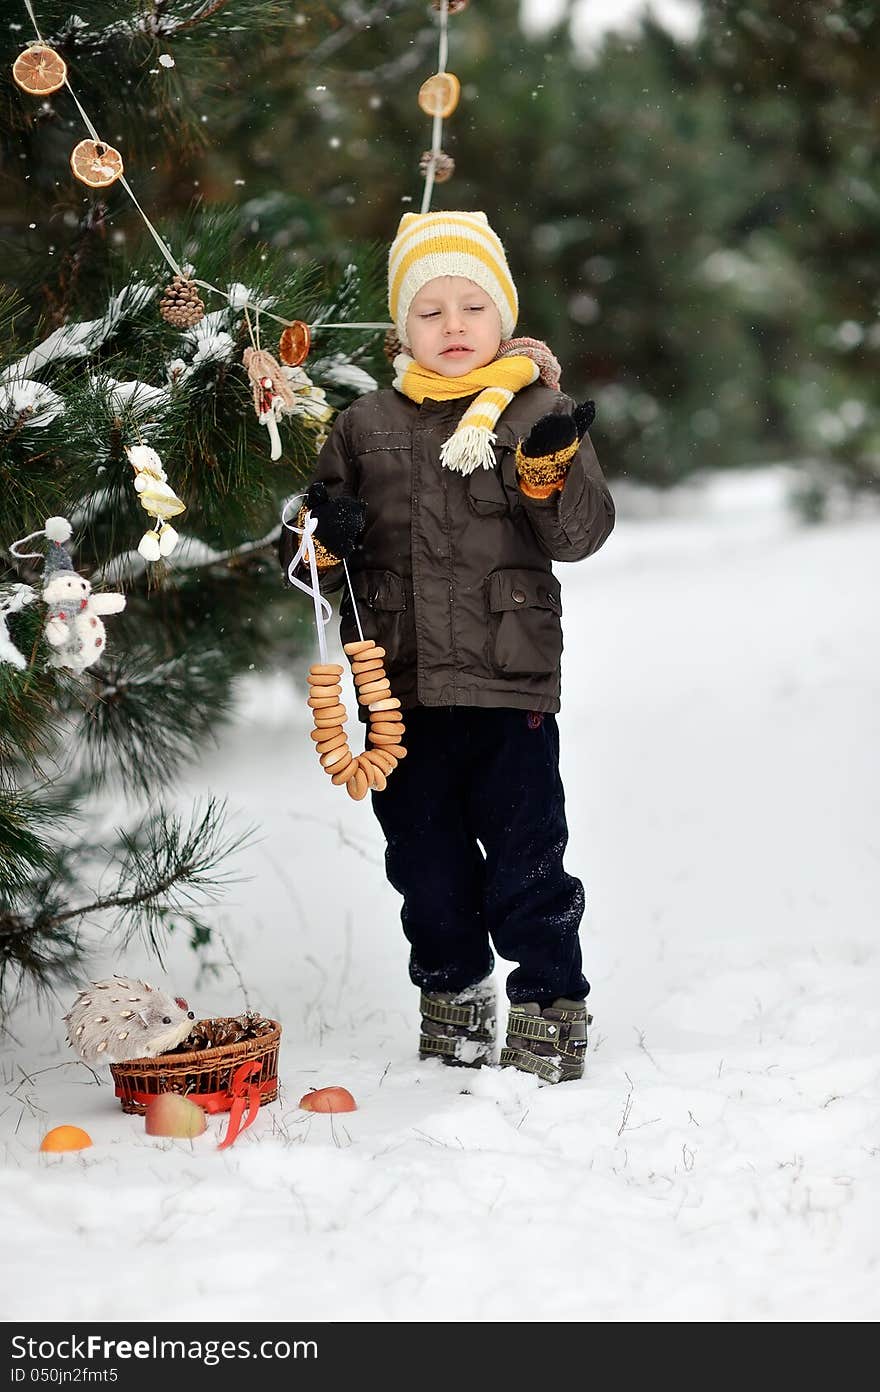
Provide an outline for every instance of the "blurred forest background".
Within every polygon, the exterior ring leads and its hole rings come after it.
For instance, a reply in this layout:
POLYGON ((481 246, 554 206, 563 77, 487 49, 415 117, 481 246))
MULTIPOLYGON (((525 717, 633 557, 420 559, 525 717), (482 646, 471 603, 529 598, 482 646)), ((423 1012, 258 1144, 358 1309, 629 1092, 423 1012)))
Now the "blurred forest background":
MULTIPOLYGON (((880 5, 872 0, 695 0, 693 38, 676 38, 646 10, 642 23, 581 50, 571 39, 571 19, 591 3, 530 0, 525 10, 511 0, 474 0, 449 20, 449 67, 463 83, 460 106, 445 123, 443 145, 457 165, 452 180, 434 186, 432 208, 482 207, 505 240, 521 297, 520 331, 548 339, 563 364, 566 391, 598 400, 597 443, 607 473, 667 485, 700 470, 795 461, 803 471, 802 502, 817 514, 831 486, 875 487, 880 466, 876 377, 880 262, 875 254, 880 193, 876 157, 880 109, 874 88, 880 5)), ((292 265, 343 268, 369 244, 385 250, 402 210, 421 205, 420 153, 430 145, 431 123, 415 103, 419 85, 437 66, 437 15, 428 0, 257 3, 214 6, 223 65, 203 61, 204 25, 167 36, 174 68, 145 57, 133 79, 109 52, 80 55, 75 90, 101 128, 117 134, 136 194, 159 225, 216 205, 232 208, 242 248, 265 241, 292 265)), ((51 155, 53 130, 65 153, 79 117, 66 98, 24 132, 19 117, 7 122, 6 161, 30 161, 27 201, 8 167, 0 189, 4 275, 35 308, 57 309, 63 249, 92 201, 51 155)), ((136 212, 117 185, 91 238, 135 249, 148 236, 136 212)), ((31 35, 21 0, 1 0, 9 53, 31 35)), ((38 7, 45 31, 60 32, 72 12, 67 3, 48 0, 38 7)), ((160 17, 206 6, 145 0, 140 9, 160 17)), ((84 18, 132 12, 132 5, 79 5, 84 18)), ((78 294, 89 281, 88 235, 78 247, 78 294)))

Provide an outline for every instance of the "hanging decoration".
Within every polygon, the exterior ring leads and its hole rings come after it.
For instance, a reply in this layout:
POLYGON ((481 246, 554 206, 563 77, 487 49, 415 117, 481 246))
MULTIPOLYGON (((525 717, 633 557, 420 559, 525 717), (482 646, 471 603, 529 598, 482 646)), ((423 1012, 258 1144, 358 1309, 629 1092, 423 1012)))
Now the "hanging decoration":
POLYGON ((159 303, 159 311, 162 318, 171 325, 180 329, 188 329, 199 323, 205 316, 206 308, 194 283, 186 275, 176 274, 164 292, 159 303))
POLYGON ((279 343, 279 357, 282 363, 288 366, 300 366, 308 358, 311 342, 311 336, 309 326, 301 321, 295 321, 282 332, 279 343))
POLYGON ((364 638, 347 564, 343 559, 360 639, 344 645, 345 654, 349 658, 358 701, 369 710, 368 748, 355 756, 350 749, 345 730, 347 711, 341 700, 343 666, 328 662, 324 629, 333 612, 328 600, 320 593, 317 564, 319 544, 313 533, 317 522, 308 509, 301 507, 297 521, 303 525, 289 521, 287 515, 301 495, 286 501, 281 523, 301 536, 300 544, 287 569, 290 583, 312 596, 321 661, 310 666, 308 677, 310 707, 314 726, 310 733, 321 764, 335 786, 344 786, 352 800, 361 801, 369 790, 384 791, 388 777, 407 752, 402 740, 405 733, 400 700, 393 696, 382 660, 387 652, 373 640, 364 638), (311 585, 306 584, 295 575, 301 561, 309 566, 311 585))
POLYGON ((61 56, 48 46, 38 42, 33 42, 17 57, 12 70, 13 78, 19 88, 30 95, 44 97, 58 91, 65 83, 67 75, 67 64, 61 56))
POLYGON ((418 103, 422 111, 429 115, 445 119, 456 110, 460 95, 460 83, 458 78, 450 72, 443 72, 432 75, 421 85, 418 95, 418 103))
POLYGON ((120 178, 123 172, 123 161, 119 151, 105 142, 98 140, 86 139, 76 145, 70 156, 70 166, 75 177, 82 183, 90 188, 101 189, 107 188, 120 178))
POLYGON ((106 632, 101 616, 122 612, 126 603, 125 595, 116 592, 94 593, 90 582, 75 571, 69 555, 63 544, 71 536, 71 524, 64 518, 47 519, 45 533, 50 540, 50 547, 45 560, 42 598, 48 611, 44 635, 53 649, 49 660, 51 666, 81 672, 105 654, 106 632))
POLYGON ((186 506, 167 482, 167 476, 158 453, 150 446, 140 444, 125 447, 126 454, 134 470, 134 486, 142 507, 157 525, 144 533, 136 549, 146 561, 154 562, 170 555, 178 543, 179 535, 167 520, 183 512, 186 506))
POLYGON ((90 582, 75 571, 65 544, 72 536, 72 527, 67 518, 57 516, 47 519, 44 527, 11 544, 7 550, 18 559, 45 560, 41 597, 47 608, 45 636, 53 651, 49 659, 49 666, 81 672, 105 653, 106 637, 102 616, 121 612, 126 603, 125 595, 116 592, 94 593, 90 582), (44 535, 50 542, 45 558, 42 552, 25 553, 19 549, 25 542, 44 535))
POLYGON ((395 328, 393 327, 386 332, 384 339, 383 348, 384 354, 388 361, 393 364, 394 360, 402 351, 402 344, 395 328))
POLYGON ((436 183, 442 183, 448 181, 455 172, 455 163, 451 156, 441 150, 437 151, 428 150, 423 152, 420 161, 420 171, 425 178, 433 165, 433 178, 436 183))
POLYGON ((295 396, 277 360, 266 350, 254 346, 245 348, 242 359, 252 386, 254 406, 259 422, 267 427, 270 439, 270 456, 273 461, 281 457, 282 450, 278 423, 286 412, 294 412, 296 407, 295 396))
POLYGON ((448 17, 467 8, 468 0, 432 0, 433 8, 439 12, 439 38, 437 72, 422 83, 418 95, 418 104, 421 110, 432 117, 432 147, 422 153, 419 166, 420 172, 425 181, 421 209, 422 214, 429 211, 434 183, 446 183, 453 177, 455 170, 454 160, 442 147, 443 121, 456 110, 460 98, 461 86, 458 77, 446 69, 448 50, 448 17))
MULTIPOLYGON (((175 279, 209 291, 227 300, 230 294, 207 281, 187 276, 141 206, 125 176, 121 153, 103 140, 68 80, 66 63, 44 41, 30 0, 23 0, 37 39, 20 55, 13 67, 13 74, 19 86, 35 95, 43 95, 49 88, 35 85, 60 78, 59 86, 65 84, 92 139, 79 143, 71 157, 72 168, 76 157, 75 175, 93 187, 104 187, 118 179, 128 195, 163 257, 174 273, 175 279), (31 51, 43 55, 35 61, 30 57, 31 51)), ((265 314, 284 328, 293 328, 298 335, 304 328, 309 339, 312 329, 388 329, 388 323, 358 322, 335 323, 325 322, 309 326, 300 321, 287 319, 263 309, 265 314)), ((245 300, 236 307, 259 311, 259 304, 245 300)), ((290 365, 298 365, 292 358, 290 365)))
POLYGON ((358 701, 369 710, 370 729, 367 737, 372 747, 355 756, 349 748, 344 728, 347 718, 346 707, 340 702, 342 666, 338 664, 313 664, 309 670, 309 704, 313 714, 314 729, 311 733, 322 765, 335 786, 345 785, 352 799, 361 800, 370 788, 383 792, 387 784, 387 777, 406 753, 401 741, 405 728, 400 711, 400 701, 391 695, 391 687, 381 662, 386 652, 371 639, 346 644, 343 649, 349 657, 358 701))

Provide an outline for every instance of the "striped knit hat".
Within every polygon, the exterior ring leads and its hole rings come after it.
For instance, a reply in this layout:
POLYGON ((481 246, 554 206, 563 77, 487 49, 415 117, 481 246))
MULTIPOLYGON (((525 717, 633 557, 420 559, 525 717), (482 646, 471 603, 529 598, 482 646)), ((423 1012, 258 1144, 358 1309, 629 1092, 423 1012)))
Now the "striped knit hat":
POLYGON ((389 253, 388 276, 389 310, 401 342, 406 344, 406 322, 413 298, 426 283, 439 276, 462 276, 474 281, 489 295, 500 314, 502 339, 511 339, 518 315, 518 298, 501 241, 491 228, 484 212, 445 211, 403 215, 389 253))

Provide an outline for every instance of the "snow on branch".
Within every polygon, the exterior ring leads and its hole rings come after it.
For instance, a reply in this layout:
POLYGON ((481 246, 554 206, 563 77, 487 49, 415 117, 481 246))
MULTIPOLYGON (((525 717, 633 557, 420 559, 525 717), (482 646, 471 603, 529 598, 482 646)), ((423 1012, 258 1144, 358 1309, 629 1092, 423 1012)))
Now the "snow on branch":
POLYGON ((115 332, 123 321, 143 308, 156 295, 156 287, 147 285, 127 285, 111 300, 106 314, 98 319, 63 325, 24 357, 0 372, 0 385, 31 378, 35 373, 59 360, 88 357, 115 332))

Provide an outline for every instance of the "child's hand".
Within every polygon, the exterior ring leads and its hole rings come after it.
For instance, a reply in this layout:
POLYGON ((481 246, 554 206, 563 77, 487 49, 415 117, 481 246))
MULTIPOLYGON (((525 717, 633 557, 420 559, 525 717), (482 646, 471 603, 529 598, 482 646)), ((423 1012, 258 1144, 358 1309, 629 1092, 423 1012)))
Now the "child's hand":
POLYGON ((564 449, 583 437, 595 418, 595 403, 591 399, 576 407, 573 414, 550 413, 539 418, 531 428, 528 434, 520 443, 520 454, 526 458, 542 458, 564 449))
POLYGON ((340 559, 347 559, 356 549, 364 529, 366 514, 366 503, 347 494, 331 499, 323 482, 314 482, 305 494, 305 506, 316 520, 315 537, 325 549, 340 559))

